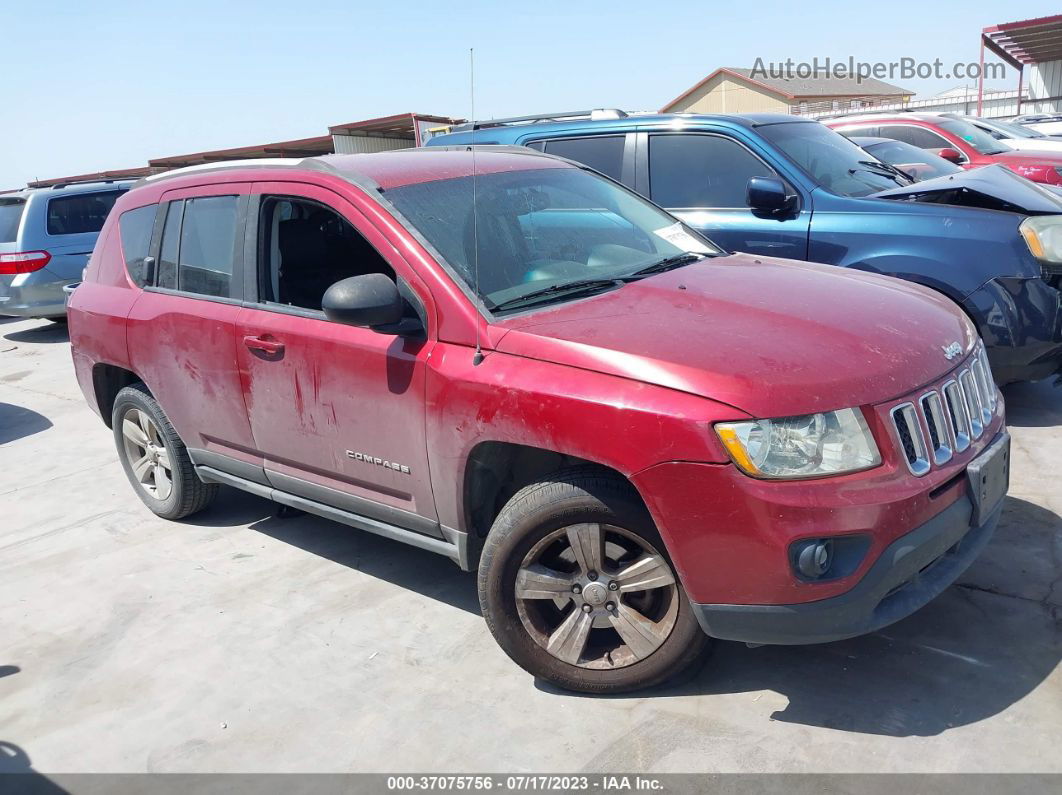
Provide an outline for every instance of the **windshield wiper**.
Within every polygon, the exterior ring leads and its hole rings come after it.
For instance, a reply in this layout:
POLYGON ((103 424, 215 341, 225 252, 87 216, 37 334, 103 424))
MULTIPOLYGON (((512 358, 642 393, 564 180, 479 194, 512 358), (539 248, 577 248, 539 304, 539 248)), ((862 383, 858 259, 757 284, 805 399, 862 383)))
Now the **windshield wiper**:
POLYGON ((624 275, 616 278, 624 281, 635 280, 649 275, 674 269, 709 256, 709 254, 701 253, 686 252, 661 259, 629 274, 624 275))
MULTIPOLYGON (((867 167, 867 170, 873 169, 877 169, 877 173, 889 176, 897 175, 910 182, 915 181, 911 175, 896 167, 886 163, 878 161, 873 161, 859 160, 859 164, 867 167)), ((849 169, 850 173, 853 173, 859 169, 849 169)))
POLYGON ((622 284, 621 280, 617 278, 579 280, 556 284, 505 300, 491 307, 492 312, 501 310, 518 308, 524 306, 547 302, 551 300, 569 298, 593 293, 622 284))

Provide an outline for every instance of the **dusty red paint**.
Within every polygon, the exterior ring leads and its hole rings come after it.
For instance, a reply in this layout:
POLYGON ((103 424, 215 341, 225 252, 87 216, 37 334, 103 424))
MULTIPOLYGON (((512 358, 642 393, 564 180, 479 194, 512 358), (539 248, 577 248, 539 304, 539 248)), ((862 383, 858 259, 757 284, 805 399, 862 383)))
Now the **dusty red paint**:
MULTIPOLYGON (((849 588, 854 578, 815 586, 795 581, 786 560, 785 547, 795 538, 861 531, 875 536, 869 565, 883 546, 956 500, 965 487, 961 482, 930 499, 929 493, 951 478, 985 445, 983 441, 921 479, 908 475, 884 426, 882 403, 938 383, 955 365, 942 357, 940 347, 955 340, 968 350, 976 333, 964 315, 946 300, 913 284, 828 267, 735 255, 665 273, 605 294, 493 323, 486 320, 422 245, 362 187, 326 171, 259 166, 174 177, 137 188, 119 199, 102 235, 85 284, 70 299, 70 330, 79 382, 93 406, 92 367, 103 362, 131 370, 151 388, 186 443, 434 519, 446 526, 469 531, 464 495, 466 463, 477 444, 506 441, 572 455, 613 468, 635 484, 657 522, 691 597, 702 602, 789 603, 819 599, 849 588), (171 196, 240 192, 302 195, 327 203, 353 223, 423 299, 429 320, 427 340, 406 339, 313 318, 138 289, 127 278, 116 231, 121 212, 171 196), (863 473, 811 481, 765 482, 743 476, 731 465, 711 427, 716 421, 799 414, 851 406, 861 406, 882 453, 883 465, 863 473), (347 449, 385 456, 409 467, 410 473, 360 465, 345 455, 347 449), (279 361, 246 348, 245 336, 284 343, 279 361), (472 362, 477 323, 486 356, 478 366, 472 362)), ((435 151, 334 158, 336 166, 387 186, 466 173, 472 164, 465 153, 435 151)), ((478 157, 480 170, 525 168, 532 156, 498 153, 478 157)))

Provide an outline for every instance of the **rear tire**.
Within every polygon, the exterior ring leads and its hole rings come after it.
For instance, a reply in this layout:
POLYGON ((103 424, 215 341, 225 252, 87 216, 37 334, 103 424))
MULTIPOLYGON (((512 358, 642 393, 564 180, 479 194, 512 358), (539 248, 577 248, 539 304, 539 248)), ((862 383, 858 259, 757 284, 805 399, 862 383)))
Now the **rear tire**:
POLYGON ((478 577, 480 603, 489 628, 502 649, 527 672, 567 689, 591 693, 615 693, 656 686, 700 661, 711 640, 702 632, 650 516, 630 484, 622 478, 593 467, 578 467, 559 472, 518 492, 506 504, 494 522, 483 548, 478 577))
POLYGON ((217 485, 204 483, 196 474, 186 448, 157 402, 143 384, 137 383, 123 388, 116 397, 112 412, 112 427, 121 463, 136 493, 152 512, 165 519, 177 520, 203 510, 217 494, 217 485))

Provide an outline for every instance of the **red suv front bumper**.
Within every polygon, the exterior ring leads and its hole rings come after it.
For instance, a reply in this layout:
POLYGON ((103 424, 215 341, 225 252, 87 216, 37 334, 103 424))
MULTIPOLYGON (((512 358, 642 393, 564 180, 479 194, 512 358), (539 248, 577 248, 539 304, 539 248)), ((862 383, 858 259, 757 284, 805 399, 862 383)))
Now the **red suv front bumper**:
POLYGON ((969 479, 990 458, 1009 455, 1010 438, 1004 428, 1002 399, 998 400, 992 419, 969 447, 921 477, 912 476, 888 427, 890 409, 907 399, 896 399, 867 413, 884 460, 878 468, 845 476, 801 481, 769 481, 750 478, 731 465, 673 462, 650 467, 633 478, 654 517, 704 630, 713 637, 757 643, 788 644, 825 642, 866 633, 903 618, 930 601, 958 578, 989 540, 999 518, 1002 502, 984 506, 969 479), (797 574, 791 556, 792 545, 804 539, 860 539, 860 557, 844 575, 811 582, 797 574))

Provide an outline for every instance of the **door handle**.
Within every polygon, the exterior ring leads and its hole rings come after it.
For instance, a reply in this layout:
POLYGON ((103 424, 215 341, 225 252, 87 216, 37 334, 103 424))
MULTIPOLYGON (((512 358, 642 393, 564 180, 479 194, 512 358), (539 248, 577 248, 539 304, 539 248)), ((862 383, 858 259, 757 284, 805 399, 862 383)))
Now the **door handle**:
POLYGON ((245 336, 242 341, 248 349, 260 351, 267 354, 276 355, 283 353, 285 347, 283 343, 261 336, 245 336))

